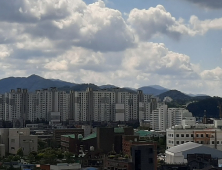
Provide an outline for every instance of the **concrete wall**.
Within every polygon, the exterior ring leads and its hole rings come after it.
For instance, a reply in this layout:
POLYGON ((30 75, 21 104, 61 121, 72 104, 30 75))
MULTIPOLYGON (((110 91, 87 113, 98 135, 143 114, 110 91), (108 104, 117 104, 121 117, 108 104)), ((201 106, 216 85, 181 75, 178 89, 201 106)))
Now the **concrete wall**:
POLYGON ((19 144, 19 148, 22 148, 24 156, 25 155, 29 155, 30 152, 35 151, 37 152, 38 148, 38 137, 33 135, 27 136, 20 135, 19 144))
POLYGON ((14 154, 16 154, 18 150, 20 147, 19 142, 20 144, 20 135, 26 136, 30 135, 30 129, 28 128, 10 128, 9 131, 9 153, 14 154))
POLYGON ((8 154, 9 150, 9 128, 0 128, 0 143, 5 145, 5 152, 7 152, 8 154))

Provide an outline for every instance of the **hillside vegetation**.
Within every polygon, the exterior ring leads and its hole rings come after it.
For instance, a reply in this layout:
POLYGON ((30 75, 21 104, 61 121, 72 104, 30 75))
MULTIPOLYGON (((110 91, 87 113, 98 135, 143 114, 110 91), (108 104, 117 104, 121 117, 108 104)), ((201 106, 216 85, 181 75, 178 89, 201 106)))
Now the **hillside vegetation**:
POLYGON ((187 109, 194 114, 193 115, 193 116, 198 117, 203 117, 204 115, 204 110, 206 110, 207 117, 211 117, 218 118, 219 116, 219 111, 218 104, 221 103, 222 103, 222 98, 218 97, 213 97, 205 99, 204 99, 197 102, 192 103, 187 106, 187 109))

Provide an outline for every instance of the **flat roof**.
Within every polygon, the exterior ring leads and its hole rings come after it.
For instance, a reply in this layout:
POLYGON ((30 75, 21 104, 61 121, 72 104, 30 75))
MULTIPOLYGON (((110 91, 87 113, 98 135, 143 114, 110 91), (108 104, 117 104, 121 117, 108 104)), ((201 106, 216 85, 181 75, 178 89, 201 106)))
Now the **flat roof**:
POLYGON ((60 135, 63 137, 67 137, 75 139, 75 134, 70 134, 66 135, 60 135))
POLYGON ((192 142, 189 142, 175 146, 172 147, 166 150, 167 151, 173 153, 177 153, 191 149, 201 146, 203 145, 201 144, 200 144, 192 142))
POLYGON ((98 137, 97 136, 96 132, 93 133, 87 136, 82 139, 83 141, 91 139, 98 137))

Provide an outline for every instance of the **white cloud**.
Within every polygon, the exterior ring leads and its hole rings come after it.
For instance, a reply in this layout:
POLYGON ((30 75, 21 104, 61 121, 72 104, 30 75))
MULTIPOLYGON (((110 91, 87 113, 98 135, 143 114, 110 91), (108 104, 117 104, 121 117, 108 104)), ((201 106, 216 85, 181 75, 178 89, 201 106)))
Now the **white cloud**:
POLYGON ((191 27, 192 25, 193 30, 195 30, 197 34, 199 34, 204 35, 207 31, 212 30, 222 30, 222 18, 218 18, 210 20, 211 19, 200 21, 202 20, 199 20, 197 16, 191 16, 190 21, 191 27))
POLYGON ((0 59, 5 59, 3 58, 9 57, 13 50, 8 47, 9 46, 4 45, 0 45, 0 59))
POLYGON ((198 34, 202 35, 211 30, 222 29, 220 18, 212 20, 200 20, 193 15, 188 23, 181 18, 177 19, 170 14, 162 5, 145 10, 133 9, 129 14, 127 22, 120 11, 108 8, 102 0, 88 5, 81 0, 64 0, 16 0, 0 1, 0 64, 1 70, 0 77, 13 76, 26 76, 34 73, 47 78, 55 78, 80 83, 113 84, 120 86, 137 87, 152 84, 158 84, 170 88, 176 88, 180 90, 191 91, 196 91, 196 93, 204 93, 203 90, 212 87, 212 82, 216 82, 217 87, 221 86, 216 81, 221 81, 222 75, 220 67, 210 70, 202 70, 199 64, 192 63, 189 56, 171 51, 163 43, 158 43, 146 42, 152 37, 166 35, 174 39, 179 39, 182 35, 193 36, 198 34))
POLYGON ((128 21, 139 35, 140 39, 146 40, 157 34, 165 34, 175 39, 179 39, 181 35, 194 35, 195 33, 194 31, 190 29, 184 24, 182 19, 178 20, 175 18, 168 12, 166 10, 162 5, 157 5, 156 8, 152 7, 146 10, 146 9, 141 10, 137 9, 133 9, 130 13, 129 16, 128 21))
POLYGON ((139 70, 144 73, 150 73, 162 75, 170 75, 178 77, 182 77, 193 78, 193 76, 197 76, 195 72, 188 56, 170 51, 166 48, 164 44, 151 43, 147 42, 148 43, 140 43, 137 48, 130 49, 126 50, 124 59, 122 65, 124 67, 128 70, 139 70))
POLYGON ((218 67, 214 68, 216 69, 208 70, 204 70, 201 74, 201 76, 203 79, 215 81, 222 81, 222 68, 218 67))

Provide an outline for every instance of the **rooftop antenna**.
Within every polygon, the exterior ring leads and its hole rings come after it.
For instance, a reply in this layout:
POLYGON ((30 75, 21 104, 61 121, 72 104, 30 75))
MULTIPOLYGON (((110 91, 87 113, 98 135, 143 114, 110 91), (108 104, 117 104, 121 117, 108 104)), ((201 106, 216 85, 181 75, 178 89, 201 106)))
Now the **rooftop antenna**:
POLYGON ((219 118, 222 119, 222 105, 218 100, 218 106, 217 106, 219 109, 219 118))

